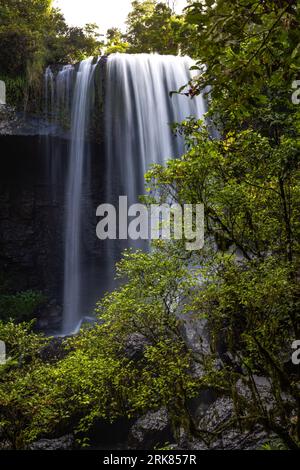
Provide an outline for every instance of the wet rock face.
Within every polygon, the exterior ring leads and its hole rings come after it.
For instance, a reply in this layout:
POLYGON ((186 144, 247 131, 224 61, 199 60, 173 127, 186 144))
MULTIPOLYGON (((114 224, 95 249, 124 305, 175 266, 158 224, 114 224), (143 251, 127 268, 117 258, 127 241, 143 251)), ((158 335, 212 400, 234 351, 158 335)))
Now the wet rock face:
POLYGON ((182 335, 188 347, 197 355, 204 355, 210 353, 210 338, 208 324, 207 320, 199 318, 198 316, 191 313, 192 314, 185 314, 180 317, 182 324, 181 331, 182 329, 182 335))
POLYGON ((62 306, 57 303, 56 299, 52 299, 45 305, 41 306, 37 313, 37 329, 40 331, 45 331, 51 333, 49 334, 54 334, 61 331, 62 321, 62 315, 63 311, 62 306))
POLYGON ((49 181, 47 181, 46 154, 46 142, 42 137, 22 136, 0 136, 1 155, 0 160, 0 272, 4 273, 12 289, 18 291, 30 289, 43 291, 51 297, 58 292, 61 281, 62 263, 62 240, 60 226, 63 215, 61 200, 64 186, 58 182, 56 189, 56 199, 52 199, 49 181))
POLYGON ((12 107, 8 105, 0 105, 0 135, 28 136, 45 135, 49 134, 51 126, 44 121, 41 116, 26 116, 23 112, 17 111, 12 107))
POLYGON ((161 445, 172 442, 174 438, 173 437, 169 417, 166 409, 161 409, 161 410, 150 412, 138 419, 132 427, 129 434, 129 448, 136 449, 153 449, 157 445, 161 445))
POLYGON ((150 345, 150 343, 145 336, 139 333, 134 333, 130 335, 129 335, 127 339, 126 345, 124 353, 127 358, 133 360, 139 360, 143 357, 146 347, 150 345))
POLYGON ((260 449, 262 446, 270 437, 259 425, 254 426, 251 430, 245 431, 240 430, 235 421, 235 413, 233 401, 227 397, 220 397, 209 406, 204 413, 199 413, 195 412, 194 417, 196 428, 203 432, 204 442, 197 439, 192 439, 186 436, 183 437, 179 445, 186 449, 229 450, 253 450, 260 449), (222 427, 222 432, 219 431, 222 427))
POLYGON ((32 444, 29 448, 29 450, 38 450, 49 451, 53 450, 57 451, 66 450, 70 450, 74 449, 74 436, 70 434, 56 439, 43 439, 36 442, 32 444))
POLYGON ((274 439, 274 435, 269 435, 258 425, 254 426, 251 430, 245 431, 240 430, 233 421, 235 417, 234 404, 230 398, 223 397, 213 400, 209 397, 199 397, 199 404, 190 411, 190 415, 194 422, 196 429, 201 430, 201 434, 203 438, 193 436, 183 429, 176 430, 177 437, 177 441, 175 441, 171 426, 171 422, 167 410, 163 408, 154 412, 149 412, 134 423, 130 430, 128 440, 129 448, 134 449, 145 449, 150 450, 156 447, 165 446, 174 450, 257 450, 262 448, 263 444, 270 440, 274 439), (202 405, 206 400, 206 406, 202 405), (222 432, 218 431, 222 428, 222 432))

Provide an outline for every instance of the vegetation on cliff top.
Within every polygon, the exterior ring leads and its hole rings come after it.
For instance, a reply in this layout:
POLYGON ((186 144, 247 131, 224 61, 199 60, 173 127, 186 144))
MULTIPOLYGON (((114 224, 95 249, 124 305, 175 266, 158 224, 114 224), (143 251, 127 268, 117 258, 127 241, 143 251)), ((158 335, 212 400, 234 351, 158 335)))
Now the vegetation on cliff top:
POLYGON ((143 53, 157 52, 163 54, 191 53, 192 49, 188 47, 191 32, 196 28, 185 20, 185 14, 179 15, 173 11, 168 2, 155 0, 139 1, 132 1, 132 10, 127 17, 127 29, 125 34, 113 26, 106 32, 99 31, 96 24, 88 24, 83 27, 71 27, 67 25, 63 16, 59 9, 53 7, 53 0, 0 0, 0 78, 6 82, 8 99, 11 105, 16 105, 20 108, 27 106, 29 100, 35 101, 41 90, 41 79, 46 66, 53 64, 75 63, 87 57, 119 52, 136 53, 143 53))
POLYGON ((7 92, 10 104, 15 104, 19 106, 26 105, 31 92, 39 92, 40 82, 45 66, 49 64, 72 63, 81 60, 85 57, 99 54, 101 43, 96 25, 88 24, 84 28, 74 27, 69 27, 66 23, 62 14, 52 6, 52 0, 0 0, 0 78, 7 83, 7 92))

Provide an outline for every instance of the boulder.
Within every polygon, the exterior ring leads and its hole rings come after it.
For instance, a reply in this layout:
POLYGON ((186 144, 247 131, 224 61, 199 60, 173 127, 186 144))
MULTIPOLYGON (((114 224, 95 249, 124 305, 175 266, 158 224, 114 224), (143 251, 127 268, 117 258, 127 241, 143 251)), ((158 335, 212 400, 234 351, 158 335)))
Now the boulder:
POLYGON ((45 451, 56 450, 56 451, 71 450, 74 448, 74 436, 71 434, 58 438, 54 439, 42 439, 36 442, 35 442, 29 446, 29 450, 41 450, 45 451))
POLYGON ((187 345, 195 354, 204 355, 210 353, 210 338, 207 320, 200 318, 196 315, 190 314, 179 315, 182 322, 182 331, 183 337, 187 345))
POLYGON ((134 333, 130 335, 129 335, 126 342, 125 351, 125 356, 129 359, 134 360, 138 360, 142 358, 144 353, 145 349, 150 343, 147 338, 143 335, 139 333, 134 333))
POLYGON ((214 401, 207 409, 205 413, 199 413, 199 418, 195 427, 203 433, 204 443, 201 439, 183 437, 179 443, 179 447, 189 450, 199 450, 203 449, 212 450, 256 450, 261 448, 264 443, 275 437, 266 433, 260 425, 257 425, 248 431, 243 431, 239 429, 235 423, 227 427, 226 426, 235 415, 234 406, 232 399, 228 397, 221 397, 214 401), (216 431, 223 426, 224 428, 223 432, 216 434, 216 431))
POLYGON ((137 420, 132 427, 129 434, 129 448, 134 449, 152 449, 160 445, 162 446, 167 443, 174 442, 169 417, 166 409, 163 408, 157 411, 153 411, 149 412, 145 415, 137 420))

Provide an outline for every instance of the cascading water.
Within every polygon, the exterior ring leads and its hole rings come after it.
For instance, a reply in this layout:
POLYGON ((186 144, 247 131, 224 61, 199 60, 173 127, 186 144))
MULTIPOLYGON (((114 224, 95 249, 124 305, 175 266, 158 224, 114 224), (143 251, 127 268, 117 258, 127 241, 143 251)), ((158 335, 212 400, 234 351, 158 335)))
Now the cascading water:
POLYGON ((70 65, 65 65, 55 75, 51 69, 51 67, 47 67, 44 76, 45 102, 45 119, 53 124, 52 133, 58 132, 59 125, 64 124, 63 121, 69 118, 72 96, 72 90, 74 71, 74 66, 70 65))
MULTIPOLYGON (((205 111, 205 102, 201 96, 193 99, 177 94, 170 95, 170 91, 176 91, 191 80, 191 68, 193 61, 187 57, 140 54, 135 55, 117 54, 109 57, 107 65, 106 94, 106 109, 105 113, 106 129, 107 165, 107 200, 117 207, 119 195, 124 195, 128 197, 128 204, 134 204, 138 202, 138 196, 144 193, 144 175, 152 163, 165 163, 168 159, 178 157, 184 153, 184 139, 180 136, 175 136, 171 127, 171 123, 179 123, 191 116, 201 118, 205 111)), ((114 264, 118 259, 122 250, 130 245, 128 241, 122 242, 108 242, 106 253, 108 259, 106 264, 112 269, 111 277, 113 277, 114 264)), ((147 247, 147 244, 134 242, 133 247, 140 248, 147 247)))
POLYGON ((82 286, 81 269, 81 228, 82 206, 82 189, 84 178, 88 178, 88 174, 84 174, 85 164, 85 158, 87 150, 86 137, 86 132, 89 121, 89 116, 91 100, 92 84, 95 68, 92 57, 81 62, 77 73, 73 99, 71 125, 71 138, 70 157, 66 196, 66 219, 65 252, 64 290, 63 333, 69 333, 75 331, 82 315, 81 308, 81 290, 82 286))
POLYGON ((57 202, 57 187, 59 183, 63 178, 62 143, 59 137, 63 137, 64 130, 71 118, 71 107, 73 83, 74 69, 72 65, 62 66, 55 76, 50 67, 47 68, 44 75, 45 99, 45 118, 48 123, 48 131, 45 138, 45 152, 47 160, 46 168, 48 181, 51 195, 52 202, 57 202))
POLYGON ((52 111, 53 113, 54 99, 55 85, 53 72, 52 71, 50 67, 47 67, 47 68, 44 75, 45 97, 45 116, 46 120, 47 120, 51 119, 52 111))
POLYGON ((72 92, 72 88, 74 72, 74 66, 70 65, 65 65, 58 73, 56 79, 56 103, 55 108, 56 112, 55 118, 58 122, 59 120, 63 121, 69 117, 70 110, 71 106, 72 92))
MULTIPOLYGON (((130 246, 130 241, 109 240, 105 242, 97 240, 94 230, 96 223, 96 203, 111 203, 117 207, 119 195, 127 195, 129 205, 138 202, 138 196, 144 193, 144 174, 152 163, 165 163, 168 159, 179 157, 184 151, 184 142, 182 136, 174 136, 170 124, 184 120, 190 116, 201 118, 206 109, 202 96, 192 100, 177 94, 170 97, 170 91, 176 91, 191 79, 190 67, 194 64, 190 58, 140 54, 136 55, 116 54, 96 65, 92 58, 82 61, 78 67, 65 66, 55 76, 50 69, 46 69, 45 78, 47 113, 53 119, 55 134, 63 123, 70 120, 69 163, 66 180, 65 207, 63 322, 62 334, 69 334, 77 331, 83 318, 91 312, 93 302, 114 285, 113 278, 114 263, 118 260, 123 249, 130 246), (90 157, 101 158, 101 145, 91 152, 87 134, 91 129, 91 116, 93 116, 93 133, 97 127, 96 123, 105 118, 105 159, 100 166, 102 173, 98 174, 102 187, 95 187, 94 174, 90 172, 90 157), (99 107, 91 107, 94 97, 99 107), (105 101, 104 112, 102 117, 102 97, 105 101), (102 70, 104 64, 106 72, 104 81, 102 70), (93 187, 89 185, 93 179, 93 187)), ((57 170, 63 159, 62 145, 54 139, 51 145, 51 178, 57 178, 57 170)), ((135 243, 135 247, 148 247, 143 243, 135 243)))
POLYGON ((192 59, 185 57, 167 56, 143 54, 132 55, 122 54, 117 54, 109 57, 107 66, 106 103, 106 139, 109 186, 128 196, 129 201, 135 202, 138 194, 144 193, 144 174, 151 163, 165 163, 168 159, 178 157, 183 153, 184 147, 183 138, 173 136, 170 124, 182 121, 191 115, 200 118, 204 112, 204 103, 202 98, 191 100, 184 96, 174 94, 171 99, 170 91, 176 91, 190 80, 191 76, 190 68, 193 64, 192 59))

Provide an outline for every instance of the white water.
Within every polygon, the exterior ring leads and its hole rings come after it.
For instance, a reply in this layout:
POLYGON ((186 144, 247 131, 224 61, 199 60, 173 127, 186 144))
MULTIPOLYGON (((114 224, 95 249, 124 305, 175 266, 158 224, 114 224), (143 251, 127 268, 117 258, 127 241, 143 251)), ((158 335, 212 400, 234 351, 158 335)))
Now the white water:
MULTIPOLYGON (((128 204, 138 203, 138 196, 144 193, 144 175, 152 163, 164 164, 167 160, 178 157, 184 153, 184 139, 180 136, 174 136, 171 126, 172 123, 179 123, 189 117, 201 118, 205 111, 205 102, 201 96, 191 99, 184 95, 174 94, 170 96, 170 91, 177 91, 190 80, 193 61, 187 57, 140 54, 133 55, 117 54, 109 57, 107 65, 106 90, 106 107, 105 111, 106 127, 107 173, 107 202, 117 205, 119 196, 124 195, 128 197, 128 204)), ((130 242, 110 243, 106 244, 107 265, 111 267, 111 279, 114 275, 114 263, 120 258, 120 251, 129 246, 130 242)), ((134 243, 134 247, 141 248, 145 247, 145 243, 134 243)))
POLYGON ((50 67, 47 68, 44 75, 45 99, 45 118, 47 122, 46 143, 46 168, 50 194, 53 203, 57 203, 57 187, 63 178, 63 164, 61 143, 58 139, 54 139, 54 136, 59 136, 65 133, 65 129, 60 125, 67 127, 70 120, 73 87, 74 67, 71 65, 66 65, 61 68, 55 76, 50 67))
MULTIPOLYGON (((191 116, 201 118, 206 108, 202 97, 192 99, 174 94, 171 98, 169 92, 175 91, 188 82, 191 77, 190 67, 194 64, 191 59, 184 57, 165 56, 141 54, 137 55, 116 54, 109 57, 106 66, 105 89, 105 119, 106 169, 102 177, 106 190, 105 202, 117 204, 120 195, 127 195, 129 204, 138 202, 138 196, 144 193, 144 174, 152 163, 165 163, 168 159, 179 157, 184 151, 183 137, 173 135, 170 124, 176 122, 180 122, 191 116)), ((71 126, 69 160, 69 165, 66 183, 65 210, 63 322, 62 334, 70 334, 77 331, 83 318, 89 312, 84 300, 89 272, 83 269, 84 260, 83 233, 82 228, 86 219, 86 208, 84 198, 84 192, 91 179, 88 160, 89 150, 86 135, 92 110, 91 103, 95 88, 94 83, 96 66, 91 58, 81 62, 77 73, 73 66, 65 66, 55 77, 49 68, 45 73, 46 103, 46 114, 58 123, 71 114, 71 126)), ((104 291, 113 287, 113 275, 114 263, 120 256, 121 250, 130 246, 130 242, 111 241, 101 249, 106 251, 101 268, 101 278, 96 279, 91 289, 97 291, 98 299, 104 291)), ((58 168, 62 156, 60 149, 51 149, 51 164, 58 168)), ((50 172, 52 179, 58 179, 53 167, 50 172)))
POLYGON ((66 65, 61 68, 55 76, 50 67, 47 67, 44 76, 45 100, 45 119, 54 124, 51 132, 56 133, 59 119, 68 118, 69 116, 72 97, 72 89, 74 70, 74 66, 70 65, 66 65))
POLYGON ((74 66, 70 65, 65 65, 58 73, 56 79, 56 113, 55 118, 58 119, 60 118, 63 119, 63 114, 65 114, 67 118, 70 111, 72 95, 72 87, 74 70, 74 66))
POLYGON ((47 67, 44 76, 45 98, 45 118, 47 119, 51 118, 51 116, 54 104, 54 95, 55 89, 54 76, 52 71, 50 67, 47 67), (49 108, 49 103, 50 105, 50 111, 49 108))
POLYGON ((86 146, 86 132, 89 121, 90 107, 90 100, 92 84, 95 68, 93 64, 93 57, 81 62, 77 73, 72 107, 70 156, 66 195, 66 221, 65 244, 64 283, 63 333, 69 334, 71 332, 76 331, 77 326, 82 316, 81 307, 81 288, 82 284, 81 273, 81 229, 82 207, 82 188, 84 180, 88 175, 84 174, 86 146))
POLYGON ((204 112, 204 103, 202 97, 191 100, 185 96, 175 94, 170 97, 170 91, 176 91, 190 80, 191 76, 190 67, 194 64, 190 58, 182 57, 141 54, 133 55, 117 54, 109 57, 107 66, 106 105, 106 137, 108 168, 108 182, 114 188, 114 182, 129 200, 135 202, 138 194, 143 193, 144 180, 143 176, 151 163, 165 163, 168 159, 180 156, 184 150, 183 139, 172 134, 170 124, 182 121, 191 115, 200 118, 204 112))

